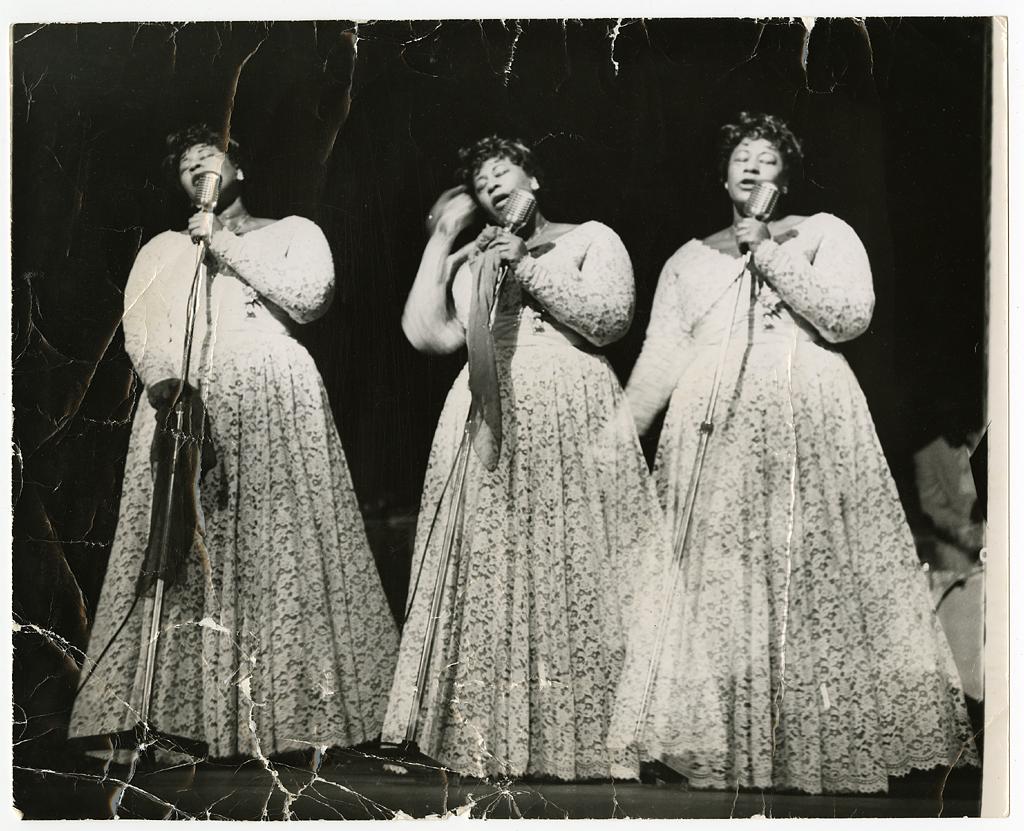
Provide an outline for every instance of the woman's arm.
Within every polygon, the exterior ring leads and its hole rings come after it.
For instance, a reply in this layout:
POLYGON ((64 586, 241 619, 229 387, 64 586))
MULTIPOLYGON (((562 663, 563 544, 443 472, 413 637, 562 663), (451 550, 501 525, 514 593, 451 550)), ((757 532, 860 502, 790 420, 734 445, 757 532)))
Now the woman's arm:
POLYGON ((457 270, 467 259, 472 242, 454 254, 450 253, 455 237, 436 231, 428 239, 419 267, 404 308, 401 327, 411 345, 418 350, 432 354, 446 354, 456 351, 465 343, 465 329, 457 318, 449 293, 449 287, 457 270))
POLYGON ((660 275, 653 302, 650 320, 641 352, 633 369, 626 387, 626 394, 631 406, 639 435, 644 435, 669 400, 685 367, 685 356, 693 338, 684 325, 684 299, 682 288, 683 276, 688 265, 688 249, 684 246, 667 261, 660 275))
POLYGON ((179 271, 182 248, 188 245, 183 235, 166 232, 153 239, 140 250, 132 267, 125 290, 122 322, 126 349, 135 370, 147 388, 151 388, 159 382, 180 376, 187 305, 192 276, 183 269, 179 271))
POLYGON ((477 206, 461 187, 444 192, 432 208, 427 220, 430 233, 419 267, 403 311, 402 328, 411 345, 419 351, 435 354, 446 354, 456 351, 465 343, 465 329, 456 316, 449 288, 456 271, 467 259, 473 242, 452 255, 452 248, 458 235, 471 222, 477 206))
POLYGON ((218 258, 234 269, 243 280, 260 294, 285 311, 292 319, 301 324, 314 321, 326 312, 333 298, 334 286, 334 270, 331 252, 324 234, 314 223, 301 217, 293 216, 239 237, 225 228, 216 231, 210 239, 210 249, 218 258))
POLYGON ((541 303, 550 314, 597 346, 604 346, 621 338, 629 328, 634 310, 635 292, 632 267, 627 251, 618 236, 605 226, 594 223, 594 232, 580 268, 543 262, 526 257, 515 266, 516 274, 522 286, 541 303))
MULTIPOLYGON (((867 329, 873 312, 874 298, 869 260, 863 245, 851 227, 836 217, 825 214, 806 221, 819 221, 825 225, 816 250, 807 258, 791 247, 784 247, 769 239, 759 243, 753 256, 754 263, 768 281, 793 310, 811 323, 828 342, 837 343, 855 338, 867 329)), ((797 234, 801 233, 801 226, 797 226, 797 234)))

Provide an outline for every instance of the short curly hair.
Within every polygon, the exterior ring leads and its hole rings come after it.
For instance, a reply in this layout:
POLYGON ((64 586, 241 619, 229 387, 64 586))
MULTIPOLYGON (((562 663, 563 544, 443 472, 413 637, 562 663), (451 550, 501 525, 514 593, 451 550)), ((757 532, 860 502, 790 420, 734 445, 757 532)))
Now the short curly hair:
POLYGON ((543 173, 532 150, 519 139, 510 139, 493 135, 478 140, 460 149, 458 154, 459 164, 455 174, 456 183, 467 186, 471 194, 475 194, 474 179, 484 163, 490 159, 503 158, 522 168, 527 175, 536 178, 540 183, 543 179, 543 173))
POLYGON ((721 180, 726 181, 729 162, 733 150, 745 139, 764 139, 772 143, 778 150, 781 156, 786 177, 791 181, 797 180, 802 172, 803 156, 802 144, 789 127, 784 119, 765 113, 753 113, 744 111, 739 113, 735 123, 726 124, 721 129, 719 171, 721 180))
POLYGON ((225 136, 224 132, 215 129, 204 123, 195 123, 169 135, 166 140, 169 153, 163 161, 163 167, 173 181, 177 181, 179 174, 179 166, 182 155, 189 149, 198 145, 208 145, 222 149, 234 165, 239 168, 246 166, 248 160, 239 144, 235 139, 225 136))

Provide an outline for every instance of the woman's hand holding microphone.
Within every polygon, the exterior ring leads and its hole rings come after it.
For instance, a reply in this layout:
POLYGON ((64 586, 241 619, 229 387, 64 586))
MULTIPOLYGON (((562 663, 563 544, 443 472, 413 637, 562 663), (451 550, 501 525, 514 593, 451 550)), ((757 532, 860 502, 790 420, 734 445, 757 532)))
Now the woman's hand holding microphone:
POLYGON ((754 217, 745 217, 734 223, 733 228, 736 241, 741 251, 756 251, 760 243, 772 238, 767 224, 754 217))
POLYGON ((209 246, 212 236, 226 226, 214 212, 200 210, 190 217, 188 223, 188 232, 194 241, 203 241, 209 246))
POLYGON ((519 236, 506 229, 490 226, 477 238, 477 245, 483 250, 492 250, 497 252, 502 263, 512 267, 519 263, 529 253, 526 244, 519 236), (490 233, 485 241, 484 235, 490 233))
MULTIPOLYGON (((455 237, 471 225, 478 210, 477 205, 464 186, 457 186, 443 192, 431 208, 426 219, 426 226, 428 233, 439 233, 446 236, 455 237)), ((481 250, 496 249, 503 263, 514 265, 527 255, 527 248, 522 239, 510 231, 490 224, 482 230, 475 241, 476 247, 481 250)))

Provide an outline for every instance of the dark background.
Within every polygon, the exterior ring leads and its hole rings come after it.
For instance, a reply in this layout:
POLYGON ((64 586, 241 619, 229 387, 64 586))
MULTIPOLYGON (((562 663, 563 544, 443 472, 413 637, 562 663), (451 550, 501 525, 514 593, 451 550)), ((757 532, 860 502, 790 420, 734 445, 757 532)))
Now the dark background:
POLYGON ((165 136, 189 121, 228 124, 249 155, 247 205, 256 216, 304 215, 321 224, 334 253, 339 293, 328 315, 300 332, 323 374, 392 605, 401 604, 408 575, 406 532, 413 521, 434 424, 464 355, 429 359, 410 348, 399 329, 401 309, 424 244, 423 216, 440 191, 451 185, 456 150, 465 142, 493 132, 515 135, 534 145, 547 177, 540 197, 546 217, 560 221, 601 220, 619 232, 633 259, 639 303, 630 334, 606 351, 624 383, 639 352, 660 267, 679 245, 728 225, 731 210, 717 177, 717 129, 743 108, 785 115, 806 144, 806 180, 783 208, 792 213, 834 212, 857 229, 871 257, 877 300, 871 330, 843 348, 865 391, 911 522, 916 518, 911 453, 935 435, 936 414, 953 402, 982 413, 985 370, 989 21, 948 19, 817 20, 809 39, 801 22, 718 20, 626 21, 614 38, 608 21, 299 23, 91 24, 13 27, 12 189, 13 389, 15 416, 13 611, 25 628, 15 635, 14 687, 16 757, 42 759, 62 742, 74 685, 76 650, 84 647, 113 536, 133 407, 138 390, 119 328, 123 288, 139 246, 167 227, 183 228, 189 207, 161 172, 165 136))

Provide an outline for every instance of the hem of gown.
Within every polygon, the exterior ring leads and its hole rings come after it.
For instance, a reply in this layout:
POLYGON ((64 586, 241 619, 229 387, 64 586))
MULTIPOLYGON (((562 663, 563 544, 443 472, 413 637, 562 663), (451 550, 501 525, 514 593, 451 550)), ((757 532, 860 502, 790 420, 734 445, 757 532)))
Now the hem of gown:
POLYGON ((490 760, 490 765, 482 759, 480 764, 458 763, 445 759, 443 754, 432 754, 427 750, 426 754, 440 763, 444 768, 458 774, 487 781, 496 780, 524 779, 529 780, 555 780, 568 783, 584 781, 640 781, 640 768, 639 759, 633 754, 627 754, 627 759, 617 759, 604 763, 587 765, 570 768, 565 766, 542 764, 536 765, 528 764, 526 771, 520 771, 509 765, 504 765, 496 760, 490 760))
POLYGON ((858 780, 848 776, 840 783, 823 783, 821 779, 810 780, 806 778, 785 778, 778 781, 748 776, 728 776, 716 773, 706 774, 694 773, 691 764, 684 763, 670 753, 654 749, 645 751, 644 757, 656 759, 678 773, 686 779, 688 787, 695 790, 730 791, 740 788, 767 790, 798 791, 813 795, 851 793, 861 794, 876 793, 888 793, 889 779, 903 777, 915 772, 924 772, 944 768, 948 770, 967 767, 980 767, 979 761, 960 755, 952 764, 947 756, 934 755, 887 765, 887 773, 858 780))
MULTIPOLYGON (((152 749, 154 761, 162 767, 188 766, 198 762, 231 763, 247 760, 254 760, 274 764, 280 757, 298 752, 312 752, 318 749, 346 749, 358 747, 376 739, 376 735, 358 739, 336 737, 331 739, 314 741, 292 740, 279 740, 271 750, 261 748, 259 755, 251 748, 230 753, 210 751, 201 756, 188 753, 168 750, 157 747, 152 749)), ((130 747, 111 749, 92 749, 84 751, 85 756, 119 764, 131 764, 139 755, 138 749, 130 747)), ((195 739, 202 742, 206 739, 195 739)))

